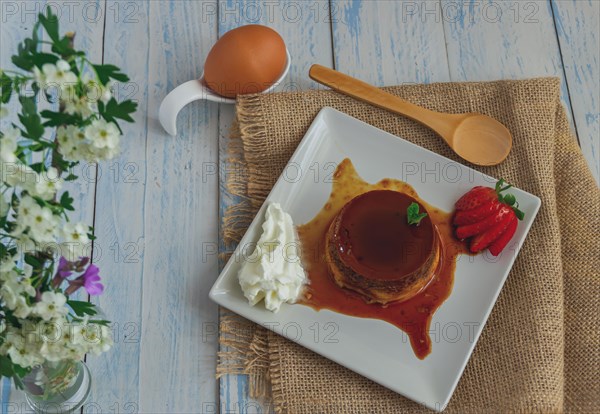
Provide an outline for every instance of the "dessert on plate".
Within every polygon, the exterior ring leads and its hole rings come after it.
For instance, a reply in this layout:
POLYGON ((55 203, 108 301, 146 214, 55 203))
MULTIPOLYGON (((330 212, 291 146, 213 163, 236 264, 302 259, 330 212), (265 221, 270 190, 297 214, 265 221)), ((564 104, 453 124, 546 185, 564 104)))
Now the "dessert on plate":
POLYGON ((441 250, 439 235, 426 209, 414 198, 402 192, 387 190, 374 190, 355 197, 345 205, 332 221, 326 235, 325 255, 330 275, 338 286, 355 291, 361 295, 366 302, 385 304, 391 302, 408 300, 426 288, 431 281, 440 262, 441 250), (418 223, 411 224, 408 219, 408 207, 415 203, 424 215, 418 223))

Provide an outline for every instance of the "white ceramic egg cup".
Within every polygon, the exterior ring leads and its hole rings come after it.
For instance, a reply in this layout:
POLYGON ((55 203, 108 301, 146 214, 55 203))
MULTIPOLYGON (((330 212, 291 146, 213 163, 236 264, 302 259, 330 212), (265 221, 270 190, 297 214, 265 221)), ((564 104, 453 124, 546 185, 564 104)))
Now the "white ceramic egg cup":
MULTIPOLYGON (((236 100, 231 98, 226 98, 215 93, 204 84, 204 71, 199 79, 191 80, 178 86, 169 93, 163 100, 159 108, 159 121, 167 133, 173 136, 177 134, 176 124, 177 116, 181 109, 191 102, 198 100, 204 100, 226 104, 235 104, 236 100)), ((261 93, 268 93, 273 91, 276 87, 280 85, 288 73, 291 65, 291 57, 288 50, 286 49, 287 60, 286 65, 282 74, 271 86, 261 93)))

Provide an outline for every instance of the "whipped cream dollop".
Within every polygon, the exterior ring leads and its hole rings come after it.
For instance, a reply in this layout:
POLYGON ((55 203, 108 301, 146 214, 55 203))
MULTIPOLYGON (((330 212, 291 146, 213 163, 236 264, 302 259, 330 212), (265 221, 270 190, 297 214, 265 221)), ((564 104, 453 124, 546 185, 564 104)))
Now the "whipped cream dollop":
POLYGON ((267 208, 264 222, 262 226, 263 231, 252 254, 245 258, 238 275, 239 282, 245 296, 252 307, 264 299, 265 306, 269 311, 277 312, 283 302, 293 303, 298 299, 307 280, 300 258, 300 246, 291 216, 282 210, 281 206, 277 203, 271 203, 267 208))

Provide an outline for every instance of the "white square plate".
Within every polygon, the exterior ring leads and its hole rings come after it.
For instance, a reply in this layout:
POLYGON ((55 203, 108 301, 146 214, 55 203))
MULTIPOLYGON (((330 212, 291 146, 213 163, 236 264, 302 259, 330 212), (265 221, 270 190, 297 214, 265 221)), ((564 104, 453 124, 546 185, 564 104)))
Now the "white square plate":
POLYGON ((350 158, 363 180, 373 183, 385 178, 395 178, 408 182, 425 201, 446 211, 452 211, 454 202, 472 187, 478 185, 493 186, 497 180, 381 130, 331 108, 324 108, 316 117, 278 181, 211 290, 210 296, 215 302, 304 346, 396 392, 437 411, 443 410, 450 399, 529 229, 541 204, 540 198, 516 188, 510 190, 516 196, 525 215, 524 221, 520 222, 514 237, 500 256, 495 258, 488 253, 475 256, 458 256, 453 291, 432 317, 430 332, 433 352, 423 360, 419 360, 414 354, 406 334, 392 325, 379 320, 353 317, 326 310, 316 311, 307 306, 284 304, 278 314, 267 311, 262 303, 252 308, 243 296, 237 277, 243 255, 250 255, 260 235, 266 204, 277 201, 291 216, 296 225, 307 223, 321 210, 331 191, 331 176, 336 166, 345 158, 350 158))

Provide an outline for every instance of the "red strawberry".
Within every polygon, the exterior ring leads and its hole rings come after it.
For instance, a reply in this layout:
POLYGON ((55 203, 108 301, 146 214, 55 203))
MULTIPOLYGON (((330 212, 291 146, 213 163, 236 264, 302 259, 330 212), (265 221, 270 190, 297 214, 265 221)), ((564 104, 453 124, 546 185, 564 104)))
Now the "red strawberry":
POLYGON ((493 188, 478 186, 472 189, 464 195, 455 203, 455 207, 457 211, 471 210, 489 202, 498 200, 498 196, 493 188))
POLYGON ((456 236, 460 239, 464 239, 473 236, 481 234, 489 229, 493 228, 495 226, 499 223, 505 220, 506 216, 508 216, 513 210, 509 207, 503 204, 497 212, 482 220, 473 224, 458 227, 455 232, 456 236))
POLYGON ((518 220, 522 220, 524 215, 519 209, 514 195, 501 193, 512 186, 505 184, 504 180, 499 180, 494 188, 479 186, 475 187, 460 198, 455 204, 456 212, 452 221, 456 227, 455 234, 457 238, 462 239, 472 238, 470 242, 470 250, 477 253, 489 247, 491 253, 496 256, 503 250, 515 233, 518 220))
POLYGON ((498 238, 492 244, 489 248, 490 253, 494 256, 498 256, 500 253, 506 246, 515 233, 517 228, 518 220, 515 216, 510 223, 502 235, 498 238))
POLYGON ((513 217, 516 221, 516 217, 512 209, 508 208, 508 213, 504 215, 498 223, 486 231, 476 235, 471 239, 470 250, 471 252, 476 253, 481 251, 487 248, 498 239, 502 236, 505 232, 509 224, 513 221, 513 217))
POLYGON ((476 223, 488 217, 494 213, 498 211, 503 204, 493 199, 493 201, 482 205, 476 208, 468 210, 462 211, 457 211, 454 217, 453 221, 454 225, 461 226, 476 223))

